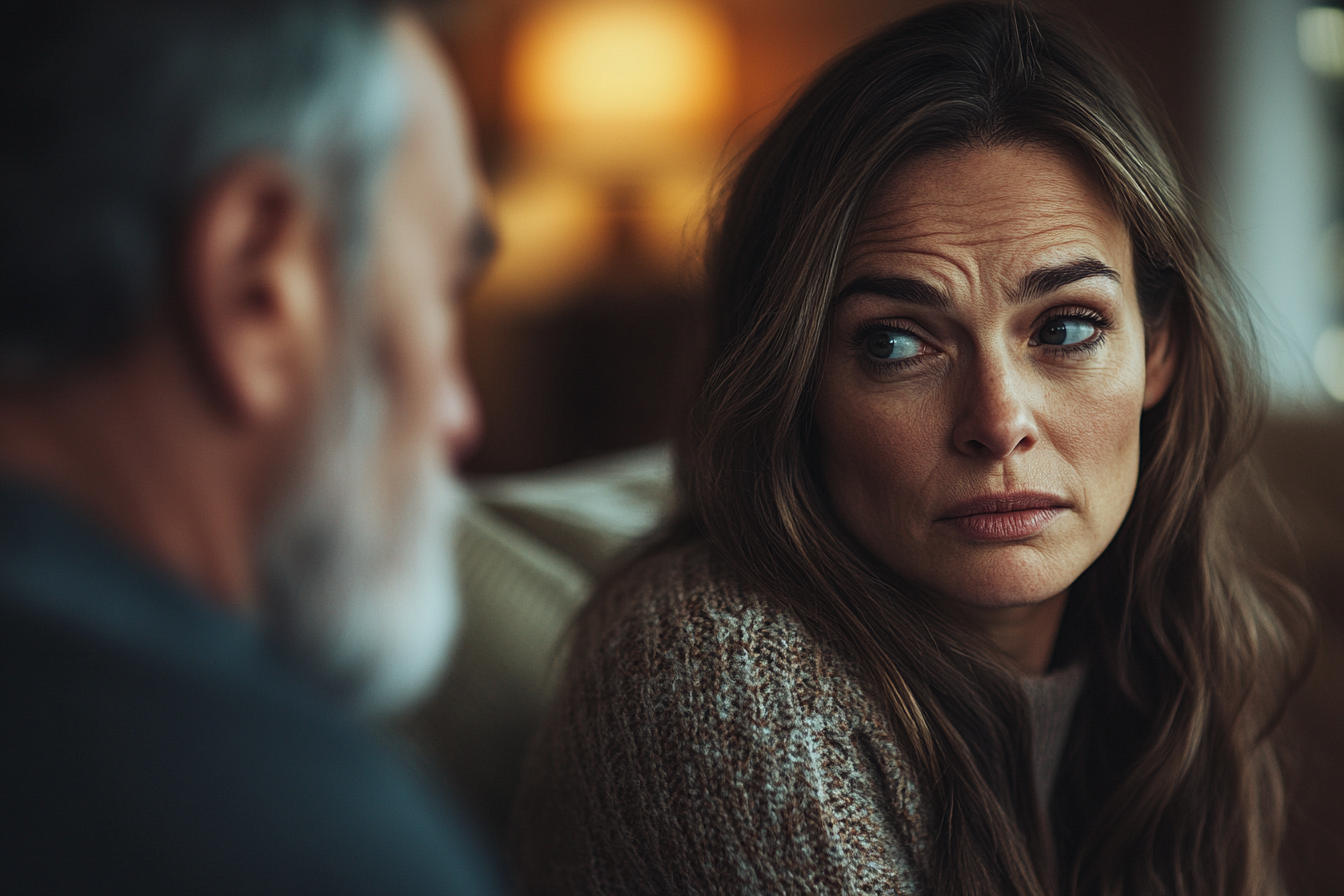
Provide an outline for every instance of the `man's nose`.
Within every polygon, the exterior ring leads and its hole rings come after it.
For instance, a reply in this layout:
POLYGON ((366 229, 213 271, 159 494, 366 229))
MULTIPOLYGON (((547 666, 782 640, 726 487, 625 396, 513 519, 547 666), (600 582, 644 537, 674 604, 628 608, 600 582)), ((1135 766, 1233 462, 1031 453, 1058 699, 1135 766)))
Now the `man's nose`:
POLYGON ((958 418, 953 431, 955 449, 968 456, 997 459, 1003 459, 1030 449, 1039 438, 1033 396, 1033 381, 1015 366, 1014 360, 1005 352, 976 352, 960 387, 962 391, 958 418))
POLYGON ((440 391, 438 414, 438 423, 446 464, 456 471, 477 446, 482 434, 482 415, 478 398, 465 364, 459 361, 450 365, 440 391))

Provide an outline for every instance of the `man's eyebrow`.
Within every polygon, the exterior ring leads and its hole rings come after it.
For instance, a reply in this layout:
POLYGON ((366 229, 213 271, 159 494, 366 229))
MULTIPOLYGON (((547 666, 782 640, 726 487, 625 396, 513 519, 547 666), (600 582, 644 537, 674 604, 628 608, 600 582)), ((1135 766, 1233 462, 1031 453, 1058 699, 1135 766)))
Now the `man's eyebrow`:
POLYGON ((1120 275, 1113 269, 1099 260, 1091 257, 1035 270, 1024 278, 1014 299, 1020 303, 1043 296, 1077 282, 1096 277, 1103 277, 1119 284, 1121 280, 1120 275))
POLYGON ((912 304, 928 307, 942 311, 950 307, 951 303, 947 296, 936 288, 922 281, 908 278, 874 277, 860 277, 847 284, 838 294, 834 304, 839 305, 852 296, 860 294, 877 295, 912 304))

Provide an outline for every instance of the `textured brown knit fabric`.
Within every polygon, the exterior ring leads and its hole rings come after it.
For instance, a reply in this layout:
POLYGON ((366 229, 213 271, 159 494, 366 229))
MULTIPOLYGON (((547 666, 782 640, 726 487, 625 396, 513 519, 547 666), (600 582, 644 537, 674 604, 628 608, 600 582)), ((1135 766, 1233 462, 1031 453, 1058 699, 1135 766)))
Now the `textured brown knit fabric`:
MULTIPOLYGON (((528 758, 514 818, 514 848, 523 894, 781 893, 798 894, 918 894, 926 839, 913 778, 878 705, 865 694, 851 665, 807 633, 796 619, 744 588, 701 546, 649 560, 625 577, 617 616, 587 654, 573 656, 554 706, 528 758)), ((1083 680, 1082 666, 1022 682, 1033 714, 1034 764, 1044 805, 1083 680)))
POLYGON ((575 657, 527 764, 514 821, 515 855, 524 894, 763 893, 917 893, 923 834, 912 776, 877 705, 864 694, 848 664, 808 635, 796 620, 734 584, 734 578, 697 548, 651 560, 627 577, 621 614, 589 655, 575 657))

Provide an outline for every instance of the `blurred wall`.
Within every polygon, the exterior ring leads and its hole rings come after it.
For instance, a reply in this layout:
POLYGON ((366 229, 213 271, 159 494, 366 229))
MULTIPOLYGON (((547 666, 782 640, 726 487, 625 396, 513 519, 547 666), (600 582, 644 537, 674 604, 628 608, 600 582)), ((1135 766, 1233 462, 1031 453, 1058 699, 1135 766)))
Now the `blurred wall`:
MULTIPOLYGON (((1344 322, 1340 313, 1344 290, 1338 258, 1344 251, 1344 208, 1340 200, 1340 135, 1331 128, 1339 111, 1339 87, 1329 73, 1311 71, 1303 57, 1303 42, 1322 37, 1330 22, 1299 15, 1309 6, 1296 0, 1222 0, 1213 32, 1219 52, 1212 67, 1217 76, 1211 107, 1216 112, 1213 148, 1214 176, 1210 181, 1215 230, 1262 314, 1261 337, 1270 361, 1276 404, 1285 411, 1300 411, 1330 403, 1322 379, 1337 379, 1333 371, 1315 369, 1344 362, 1344 357, 1312 364, 1315 351, 1338 353, 1323 338, 1331 326, 1344 322)), ((1344 384, 1331 383, 1344 401, 1344 384)))

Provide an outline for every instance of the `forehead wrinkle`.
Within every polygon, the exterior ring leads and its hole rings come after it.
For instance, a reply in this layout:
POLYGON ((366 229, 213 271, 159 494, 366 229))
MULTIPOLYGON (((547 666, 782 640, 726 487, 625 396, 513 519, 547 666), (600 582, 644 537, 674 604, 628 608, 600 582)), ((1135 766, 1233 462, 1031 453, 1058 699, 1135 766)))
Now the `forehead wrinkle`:
MULTIPOLYGON (((960 291, 958 280, 976 290, 980 282, 979 274, 974 265, 967 265, 956 259, 937 253, 917 251, 901 252, 905 257, 922 255, 931 257, 936 260, 934 264, 921 265, 918 272, 904 270, 892 271, 890 266, 882 262, 864 264, 873 254, 880 255, 884 253, 865 253, 851 257, 845 268, 843 283, 848 284, 856 280, 893 278, 916 281, 925 284, 933 291, 945 296, 950 296, 960 291), (947 264, 958 274, 949 276, 947 264)), ((948 303, 932 303, 932 305, 945 305, 948 303)))
POLYGON ((954 216, 906 214, 903 210, 865 219, 856 230, 856 239, 865 239, 876 233, 900 233, 902 238, 912 239, 945 236, 955 236, 983 230, 1009 230, 1016 236, 1026 230, 1030 232, 1047 232, 1072 227, 1100 234, 1111 222, 1093 220, 1096 216, 1080 210, 1057 207, 1042 209, 1024 209, 1018 204, 991 220, 964 220, 954 216))
POLYGON ((849 266, 872 256, 892 255, 907 256, 933 256, 963 268, 963 263, 954 257, 965 251, 1001 243, 1014 243, 1026 240, 1040 240, 1048 245, 1022 247, 1033 255, 1056 254, 1067 248, 1081 249, 1108 262, 1119 271, 1123 266, 1123 258, 1111 258, 1111 240, 1098 228, 1076 220, 1066 220, 1051 226, 1037 226, 1025 237, 1021 229, 1004 228, 1007 232, 976 233, 983 228, 967 228, 963 231, 930 230, 913 234, 861 234, 851 243, 849 266))
POLYGON ((914 164, 882 184, 852 236, 845 266, 845 277, 904 277, 939 286, 943 291, 980 290, 985 278, 992 278, 1011 294, 1017 294, 1023 279, 1035 271, 1088 258, 1097 258, 1116 271, 1126 271, 1129 254, 1128 232, 1090 182, 1071 176, 1068 171, 1019 172, 1010 178, 987 182, 982 193, 978 177, 967 183, 960 158, 953 158, 914 164))
MULTIPOLYGON (((966 289, 976 294, 986 287, 986 278, 995 284, 994 291, 1001 294, 1011 304, 1016 305, 1053 292, 1054 288, 1041 290, 1033 282, 1040 279, 1050 280, 1050 272, 1097 261, 1107 270, 1072 278, 1063 286, 1101 278, 1121 286, 1120 273, 1124 261, 1098 258, 1108 253, 1098 252, 1090 241, 1082 241, 1081 251, 1071 251, 1063 258, 1035 260, 1014 271, 984 270, 977 259, 952 252, 909 250, 898 253, 906 263, 920 257, 933 259, 933 264, 916 262, 912 266, 884 264, 880 259, 886 253, 862 253, 852 256, 846 267, 844 281, 849 284, 866 280, 880 280, 890 277, 924 283, 932 292, 951 297, 966 289), (879 259, 875 264, 868 261, 873 254, 879 259)), ((846 303, 855 295, 866 295, 868 291, 853 293, 846 285, 837 296, 838 303, 846 303)), ((1077 241, 1064 241, 1053 245, 1051 249, 1064 249, 1077 241)), ((918 303, 937 308, 948 308, 948 302, 918 303)))
MULTIPOLYGON (((875 200, 861 220, 865 222, 907 214, 924 214, 931 210, 936 214, 955 216, 959 213, 967 211, 998 213, 1004 209, 1016 211, 1022 208, 1021 196, 1012 195, 993 195, 979 194, 961 199, 953 192, 962 186, 958 183, 951 188, 951 192, 940 185, 932 186, 923 183, 915 194, 895 188, 875 200), (919 194, 932 191, 932 196, 924 198, 919 194)), ((1086 199, 1070 189, 1054 184, 1042 184, 1035 194, 1031 205, 1044 209, 1054 209, 1076 205, 1081 198, 1086 205, 1086 199)))
MULTIPOLYGON (((1063 183, 1053 176, 1025 178, 1033 198, 1024 208, 1021 192, 1024 185, 1020 180, 1007 187, 1007 193, 991 184, 989 193, 981 192, 963 196, 966 186, 960 178, 945 174, 930 177, 920 169, 908 170, 879 189, 860 222, 861 227, 872 225, 887 227, 904 225, 908 216, 918 217, 930 215, 936 218, 957 219, 966 216, 998 218, 1020 216, 1069 214, 1068 210, 1092 213, 1099 209, 1109 209, 1109 203, 1099 200, 1092 184, 1063 183)), ((968 226, 983 226, 978 221, 968 226)))

